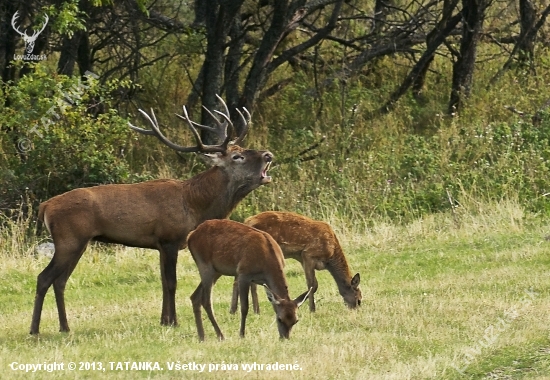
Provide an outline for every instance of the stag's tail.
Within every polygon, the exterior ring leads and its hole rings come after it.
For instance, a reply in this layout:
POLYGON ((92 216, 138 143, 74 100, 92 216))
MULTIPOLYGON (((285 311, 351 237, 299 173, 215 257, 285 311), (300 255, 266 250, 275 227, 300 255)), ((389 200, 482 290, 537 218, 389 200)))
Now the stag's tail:
POLYGON ((39 205, 38 215, 38 219, 36 225, 36 236, 40 236, 42 232, 44 224, 44 217, 46 202, 44 202, 39 205))

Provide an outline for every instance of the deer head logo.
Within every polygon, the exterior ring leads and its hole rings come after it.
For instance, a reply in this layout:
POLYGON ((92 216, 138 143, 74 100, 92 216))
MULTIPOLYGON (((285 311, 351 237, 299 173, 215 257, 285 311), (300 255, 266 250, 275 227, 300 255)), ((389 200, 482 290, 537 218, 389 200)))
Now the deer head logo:
POLYGON ((22 36, 25 43, 25 49, 28 54, 32 53, 34 48, 36 39, 45 28, 49 20, 48 14, 45 14, 45 19, 44 23, 42 27, 39 31, 33 30, 32 36, 28 36, 26 33, 26 28, 24 32, 21 32, 16 25, 16 21, 19 16, 17 11, 13 16, 11 22, 13 28, 16 32, 22 36))

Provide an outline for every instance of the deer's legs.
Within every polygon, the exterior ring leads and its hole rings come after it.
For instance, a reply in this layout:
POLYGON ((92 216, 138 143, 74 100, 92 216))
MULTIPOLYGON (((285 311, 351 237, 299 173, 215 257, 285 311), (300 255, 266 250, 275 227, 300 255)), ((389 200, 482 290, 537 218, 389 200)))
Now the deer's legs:
MULTIPOLYGON (((208 317, 214 328, 216 333, 219 340, 224 340, 224 337, 214 316, 212 306, 212 302, 211 298, 212 288, 216 281, 220 276, 220 275, 216 273, 212 273, 211 276, 207 276, 212 280, 201 282, 203 286, 202 295, 202 305, 207 313, 208 317)), ((201 280, 203 277, 203 273, 201 273, 201 280)))
POLYGON ((178 254, 178 246, 174 244, 164 244, 159 248, 160 256, 160 264, 163 296, 161 320, 161 325, 171 325, 176 326, 177 322, 175 302, 175 296, 177 285, 176 269, 178 254))
POLYGON ((253 283, 250 283, 251 294, 253 307, 253 310, 255 314, 260 314, 259 304, 257 290, 257 284, 253 283))
POLYGON ((192 302, 193 310, 194 315, 197 329, 198 336, 200 341, 204 341, 204 329, 202 321, 201 310, 202 300, 203 288, 202 281, 193 293, 190 298, 192 302))
MULTIPOLYGON (((238 280, 236 276, 233 285, 233 292, 231 302, 230 310, 230 314, 234 314, 236 312, 238 304, 238 298, 239 294, 238 287, 238 280)), ((260 313, 258 297, 257 292, 257 287, 255 283, 250 283, 250 291, 252 298, 253 311, 256 315, 260 313)))
POLYGON ((238 306, 238 277, 235 277, 234 279, 232 291, 232 295, 230 309, 230 314, 235 314, 236 311, 238 306))
POLYGON ((67 279, 72 272, 87 245, 87 240, 84 244, 74 241, 73 244, 56 244, 54 255, 52 259, 45 269, 38 275, 36 292, 32 319, 30 331, 31 334, 38 334, 41 316, 45 295, 52 284, 54 284, 54 288, 59 317, 60 327, 60 331, 69 331, 66 315, 64 299, 64 290, 67 279))
POLYGON ((54 280, 53 285, 55 295, 59 318, 60 328, 60 332, 69 332, 70 330, 68 325, 65 307, 64 293, 67 281, 70 276, 74 270, 83 253, 87 246, 84 246, 80 251, 74 258, 67 267, 64 272, 60 275, 54 280))
POLYGON ((315 312, 316 308, 315 306, 314 295, 318 287, 318 283, 316 279, 315 272, 315 261, 303 256, 305 256, 305 250, 302 256, 302 261, 301 263, 303 267, 305 274, 306 279, 307 287, 312 289, 309 295, 309 304, 310 312, 315 312))
POLYGON ((241 302, 241 315, 240 334, 240 338, 244 338, 245 334, 245 330, 246 318, 248 313, 249 303, 248 296, 250 285, 250 280, 245 276, 239 276, 238 281, 238 286, 239 294, 241 302))

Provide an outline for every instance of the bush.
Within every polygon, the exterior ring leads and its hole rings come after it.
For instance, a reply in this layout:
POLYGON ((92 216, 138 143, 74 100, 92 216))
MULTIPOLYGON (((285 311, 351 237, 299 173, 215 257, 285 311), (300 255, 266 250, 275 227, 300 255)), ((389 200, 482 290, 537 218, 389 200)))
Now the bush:
POLYGON ((113 86, 125 85, 117 82, 103 87, 91 76, 86 81, 49 73, 40 65, 36 65, 33 73, 23 77, 15 83, 2 84, 4 90, 0 95, 0 124, 5 133, 0 136, 0 208, 15 208, 20 201, 27 198, 36 202, 75 188, 100 184, 127 181, 130 176, 125 156, 130 134, 126 120, 118 115, 117 111, 111 107, 111 98, 109 93, 113 86))

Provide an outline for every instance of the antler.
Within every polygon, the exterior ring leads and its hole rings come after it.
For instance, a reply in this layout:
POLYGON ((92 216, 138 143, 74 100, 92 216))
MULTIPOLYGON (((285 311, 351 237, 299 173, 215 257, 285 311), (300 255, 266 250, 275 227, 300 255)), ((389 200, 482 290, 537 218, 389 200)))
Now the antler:
POLYGON ((25 32, 20 32, 18 28, 15 24, 16 19, 19 17, 18 12, 19 11, 16 11, 12 18, 11 24, 13 28, 16 32, 22 36, 28 37, 26 34, 26 30, 25 28, 25 32))
MULTIPOLYGON (((137 127, 128 122, 130 128, 142 134, 155 136, 166 145, 175 150, 181 152, 201 152, 206 153, 219 152, 223 153, 227 151, 227 147, 230 142, 230 134, 227 133, 227 129, 230 124, 234 130, 234 126, 230 119, 227 106, 221 97, 216 95, 221 102, 226 112, 213 111, 221 116, 226 121, 222 123, 210 110, 203 106, 204 109, 210 114, 217 124, 217 128, 203 125, 193 121, 189 117, 186 107, 183 105, 183 110, 184 116, 177 114, 175 115, 188 123, 188 125, 196 140, 198 146, 190 147, 184 147, 174 143, 167 139, 161 132, 153 110, 151 108, 151 116, 139 108, 139 112, 150 122, 152 129, 148 130, 137 127), (199 133, 195 127, 201 128, 217 135, 219 140, 222 141, 220 145, 205 145, 202 141, 199 133)), ((238 108, 237 111, 243 120, 244 124, 243 130, 239 137, 232 143, 235 144, 241 143, 246 134, 251 117, 247 109, 243 107, 244 111, 248 117, 248 121, 238 108)))

